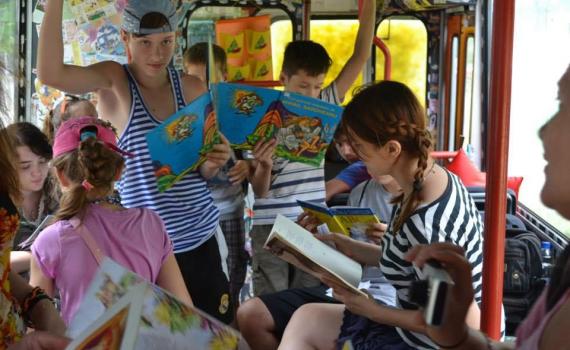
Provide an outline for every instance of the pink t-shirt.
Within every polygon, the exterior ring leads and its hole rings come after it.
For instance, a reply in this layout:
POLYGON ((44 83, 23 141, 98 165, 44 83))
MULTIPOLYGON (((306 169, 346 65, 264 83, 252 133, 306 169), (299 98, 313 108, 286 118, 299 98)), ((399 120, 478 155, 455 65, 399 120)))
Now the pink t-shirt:
POLYGON ((516 349, 523 350, 537 350, 545 327, 551 318, 570 298, 570 291, 569 289, 549 312, 546 308, 547 288, 545 288, 543 292, 532 308, 527 316, 517 329, 516 333, 517 341, 516 349))
MULTIPOLYGON (((125 267, 135 272, 147 280, 154 283, 165 260, 172 251, 172 245, 162 221, 156 213, 149 209, 141 208, 134 208, 121 211, 114 211, 98 205, 91 204, 88 209, 83 222, 104 255, 109 257, 125 267)), ((98 267, 97 263, 87 245, 66 219, 53 224, 42 231, 32 246, 31 250, 39 265, 44 275, 54 280, 55 285, 59 291, 62 303, 62 316, 65 322, 69 324, 92 280, 98 267)))

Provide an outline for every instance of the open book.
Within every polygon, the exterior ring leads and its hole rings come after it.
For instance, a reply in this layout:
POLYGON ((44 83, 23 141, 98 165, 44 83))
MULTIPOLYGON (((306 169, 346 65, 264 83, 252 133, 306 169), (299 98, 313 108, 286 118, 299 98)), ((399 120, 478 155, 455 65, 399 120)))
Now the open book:
POLYGON ((163 192, 169 188, 186 174, 197 169, 205 160, 205 153, 209 152, 215 144, 221 142, 217 131, 216 118, 209 93, 205 93, 167 119, 161 124, 151 131, 146 136, 149 152, 151 157, 159 191, 163 192))
POLYGON ((304 211, 311 214, 326 225, 327 229, 331 232, 343 233, 356 239, 360 239, 366 236, 365 231, 369 228, 370 224, 381 222, 370 208, 352 207, 348 206, 332 207, 330 208, 320 204, 306 201, 297 200, 297 203, 302 207, 304 211))
POLYGON ((337 124, 341 121, 342 107, 302 95, 265 88, 236 84, 220 83, 215 85, 213 89, 217 97, 216 108, 220 130, 228 139, 234 149, 243 150, 251 150, 258 141, 262 140, 266 141, 272 138, 277 138, 276 155, 289 160, 318 166, 322 163, 327 148, 332 140, 337 124))
POLYGON ((311 233, 287 218, 279 214, 264 246, 284 260, 319 278, 325 276, 336 281, 356 293, 367 295, 358 289, 362 274, 362 268, 360 264, 339 252, 330 246, 314 237, 311 233))
POLYGON ((37 227, 31 235, 24 241, 19 244, 18 247, 19 248, 23 250, 29 250, 32 245, 37 237, 38 237, 39 233, 50 224, 54 216, 55 215, 47 215, 37 227))
POLYGON ((197 309, 181 302, 167 292, 156 286, 144 281, 141 277, 106 258, 98 271, 68 329, 67 336, 74 340, 67 349, 193 349, 197 350, 208 349, 237 349, 243 342, 241 335, 235 330, 197 309))

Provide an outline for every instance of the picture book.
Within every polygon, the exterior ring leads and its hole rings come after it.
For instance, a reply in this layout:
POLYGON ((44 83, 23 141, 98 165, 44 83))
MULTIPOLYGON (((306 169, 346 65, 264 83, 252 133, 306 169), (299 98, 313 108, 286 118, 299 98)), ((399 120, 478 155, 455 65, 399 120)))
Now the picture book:
POLYGON ((243 340, 239 332, 195 308, 181 302, 164 290, 145 281, 139 276, 106 257, 98 271, 68 329, 67 336, 73 339, 73 349, 87 349, 87 347, 76 347, 80 344, 91 344, 93 340, 101 338, 100 334, 107 334, 105 339, 114 337, 113 344, 132 344, 132 347, 102 347, 106 349, 199 349, 238 349, 243 340))
POLYGON ((329 208, 324 205, 312 202, 297 200, 297 203, 302 207, 303 211, 312 214, 320 221, 325 224, 329 232, 343 233, 357 239, 365 237, 365 232, 371 224, 380 223, 379 219, 370 208, 353 207, 345 206, 333 207, 329 208))
POLYGON ((167 119, 153 130, 148 133, 146 137, 149 151, 151 157, 159 191, 164 192, 188 173, 197 169, 205 160, 205 154, 211 150, 214 144, 219 143, 220 139, 217 130, 216 114, 214 112, 209 93, 205 93, 167 119))
POLYGON ((219 83, 214 86, 217 95, 216 108, 220 131, 227 138, 234 149, 243 150, 252 150, 256 143, 262 140, 266 141, 274 137, 277 141, 276 155, 285 159, 317 166, 321 164, 327 149, 332 140, 337 124, 341 121, 342 107, 316 99, 292 93, 272 89, 229 83, 219 83))
POLYGON ((314 237, 311 233, 284 216, 279 214, 265 243, 265 247, 282 259, 319 278, 325 276, 338 282, 355 293, 365 295, 367 295, 358 289, 359 284, 362 276, 362 266, 355 261, 344 255, 335 249, 314 237))

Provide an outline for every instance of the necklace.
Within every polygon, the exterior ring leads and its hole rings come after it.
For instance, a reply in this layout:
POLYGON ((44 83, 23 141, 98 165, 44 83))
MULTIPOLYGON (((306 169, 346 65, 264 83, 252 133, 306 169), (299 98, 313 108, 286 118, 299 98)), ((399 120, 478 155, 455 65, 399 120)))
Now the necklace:
POLYGON ((114 191, 111 195, 105 196, 107 197, 96 198, 90 201, 90 202, 94 204, 98 204, 105 203, 117 206, 122 207, 121 202, 121 198, 118 192, 114 191))

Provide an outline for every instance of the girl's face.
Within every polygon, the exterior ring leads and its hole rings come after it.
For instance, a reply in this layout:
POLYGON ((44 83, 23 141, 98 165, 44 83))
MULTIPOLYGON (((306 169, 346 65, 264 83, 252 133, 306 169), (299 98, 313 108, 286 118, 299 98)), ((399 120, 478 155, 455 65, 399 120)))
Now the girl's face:
POLYGON ((136 65, 145 75, 152 76, 157 76, 164 73, 164 69, 169 65, 174 53, 176 36, 175 32, 169 32, 167 33, 158 33, 139 37, 129 34, 124 33, 123 36, 129 52, 132 64, 136 65))
POLYGON ((559 110, 541 129, 539 133, 543 143, 544 151, 544 157, 547 162, 545 169, 545 182, 542 189, 541 198, 545 205, 554 209, 569 220, 570 218, 570 185, 568 185, 568 177, 570 173, 570 135, 570 66, 559 82, 559 91, 558 96, 560 103, 559 110))
POLYGON ((383 146, 379 146, 365 141, 353 133, 352 132, 351 138, 355 153, 360 155, 360 158, 364 163, 370 175, 375 178, 381 177, 389 174, 394 160, 390 159, 387 148, 387 144, 383 146))
POLYGON ((352 148, 346 135, 340 135, 335 141, 334 139, 334 143, 338 152, 341 156, 345 160, 350 163, 356 162, 358 160, 358 156, 357 155, 352 148))
POLYGON ((49 168, 49 161, 46 159, 33 153, 28 146, 17 146, 16 150, 19 160, 18 168, 20 184, 20 188, 22 192, 27 193, 41 191, 48 174, 49 168))

